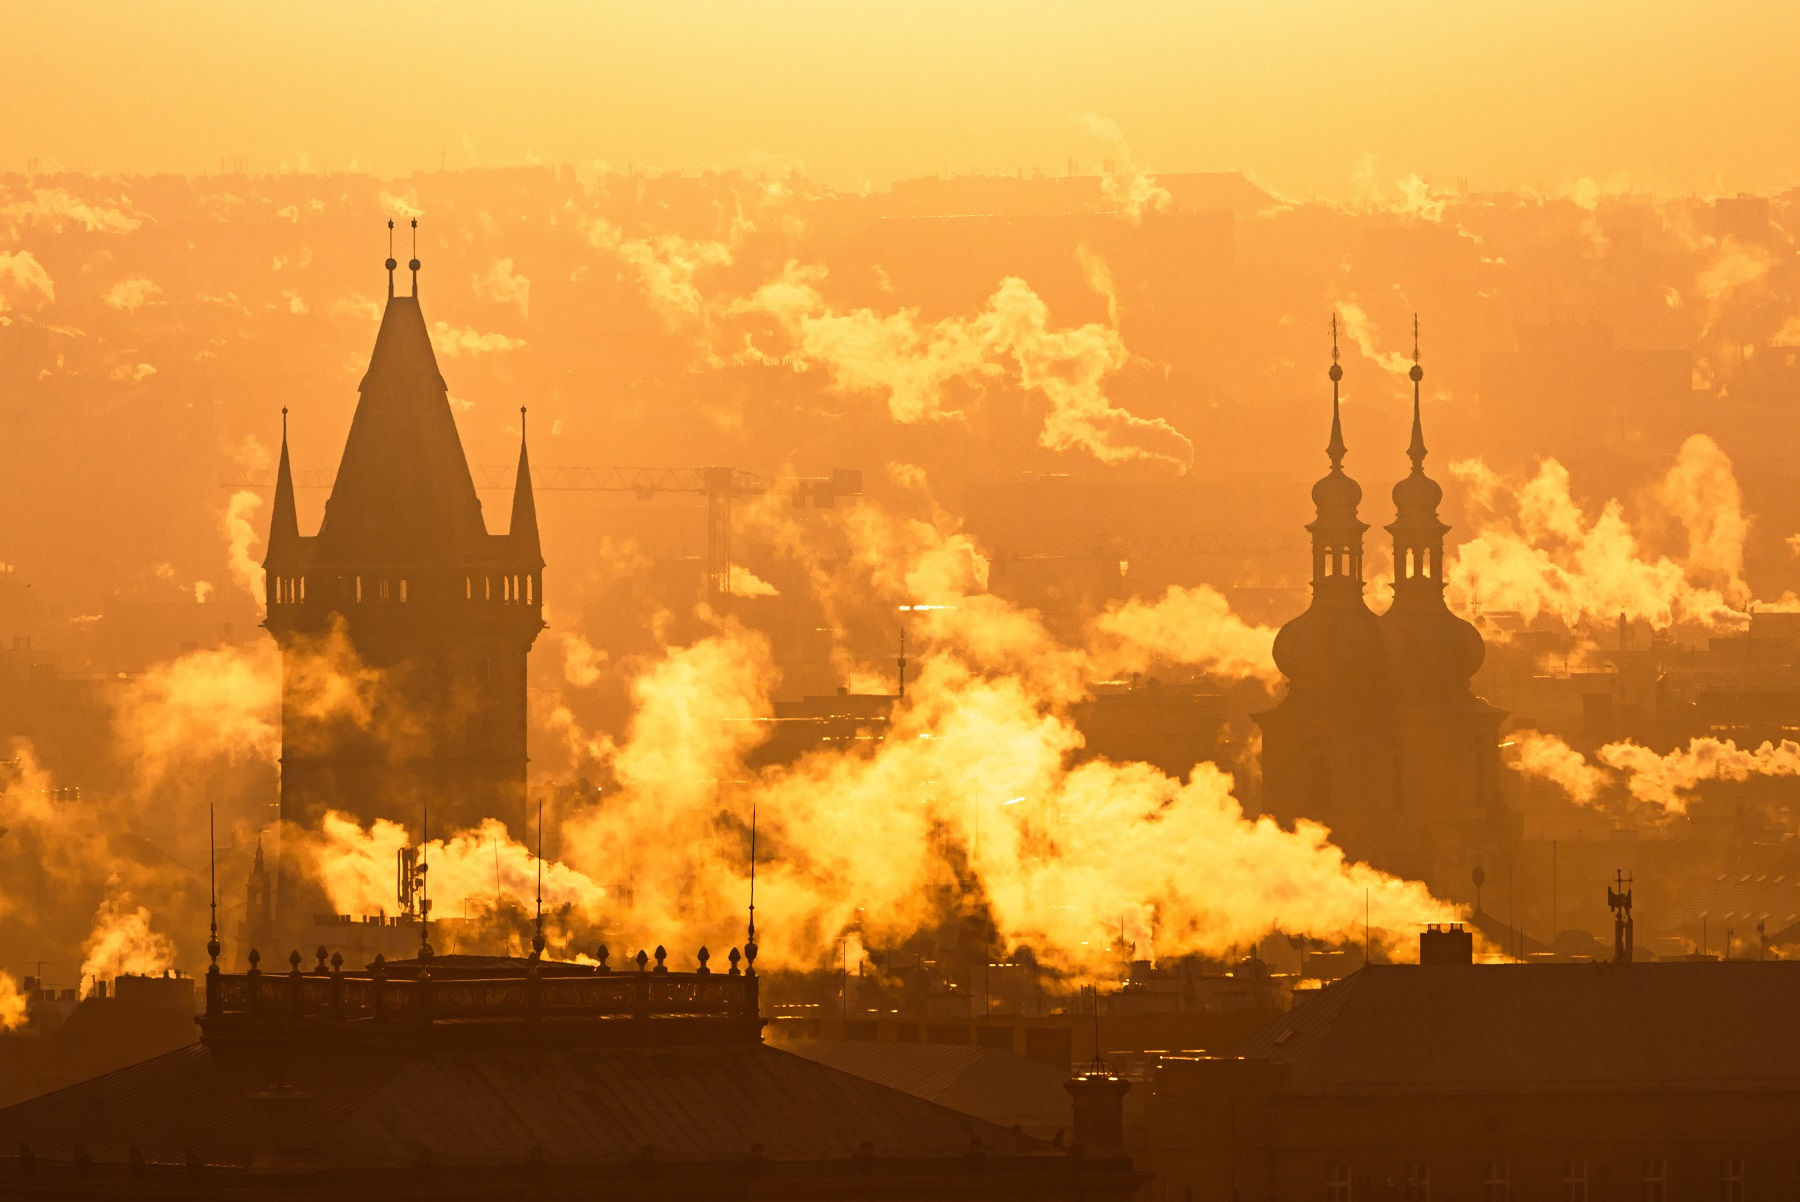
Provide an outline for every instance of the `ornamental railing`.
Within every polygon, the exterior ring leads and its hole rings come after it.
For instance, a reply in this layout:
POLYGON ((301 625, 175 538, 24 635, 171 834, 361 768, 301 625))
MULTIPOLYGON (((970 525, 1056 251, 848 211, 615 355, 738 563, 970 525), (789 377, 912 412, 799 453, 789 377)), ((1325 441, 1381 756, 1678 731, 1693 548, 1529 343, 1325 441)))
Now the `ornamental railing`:
POLYGON ((213 965, 206 978, 206 1017, 395 1022, 567 1019, 757 1018, 758 983, 752 953, 741 969, 735 948, 729 972, 710 972, 703 948, 697 972, 671 972, 661 965, 666 953, 659 947, 654 969, 640 951, 636 970, 614 971, 606 967, 516 961, 490 976, 470 976, 463 970, 434 977, 429 961, 388 967, 379 956, 365 972, 343 972, 341 956, 328 967, 322 948, 315 969, 303 973, 298 952, 289 957, 289 973, 262 973, 253 954, 249 972, 226 974, 213 965))

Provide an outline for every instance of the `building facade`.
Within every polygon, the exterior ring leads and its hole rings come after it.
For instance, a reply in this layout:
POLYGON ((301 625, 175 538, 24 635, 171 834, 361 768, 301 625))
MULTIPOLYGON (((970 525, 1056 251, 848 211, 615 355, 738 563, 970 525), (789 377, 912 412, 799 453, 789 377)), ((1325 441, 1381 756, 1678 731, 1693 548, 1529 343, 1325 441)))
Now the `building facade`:
POLYGON ((525 826, 527 655, 542 625, 543 567, 528 459, 522 437, 509 530, 489 534, 419 304, 417 259, 412 260, 413 293, 396 297, 389 258, 389 296, 342 459, 318 533, 300 534, 285 429, 265 564, 268 629, 282 648, 283 662, 281 809, 283 819, 310 825, 331 808, 367 821, 383 817, 418 828, 429 804, 431 829, 447 832, 493 816, 518 834, 525 826))

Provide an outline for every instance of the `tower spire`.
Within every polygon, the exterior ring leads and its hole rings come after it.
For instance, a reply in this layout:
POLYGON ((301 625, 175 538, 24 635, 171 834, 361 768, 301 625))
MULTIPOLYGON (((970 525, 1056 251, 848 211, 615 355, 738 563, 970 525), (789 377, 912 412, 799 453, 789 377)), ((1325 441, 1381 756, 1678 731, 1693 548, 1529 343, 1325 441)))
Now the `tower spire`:
POLYGON ((411 219, 412 245, 412 255, 408 264, 412 277, 412 296, 416 299, 418 292, 418 274, 420 267, 420 262, 417 256, 417 231, 418 221, 416 217, 411 219))
POLYGON ((385 266, 388 273, 388 296, 391 301, 394 295, 394 274, 397 264, 393 251, 393 238, 394 222, 390 218, 387 223, 388 235, 388 255, 385 261, 385 266))
POLYGON ((1339 386, 1343 374, 1339 359, 1337 316, 1334 311, 1331 322, 1332 338, 1332 364, 1328 373, 1333 386, 1333 410, 1330 442, 1327 449, 1333 470, 1340 469, 1347 450, 1342 437, 1339 386))
POLYGON ((542 559, 532 479, 528 456, 526 433, 526 408, 521 405, 521 441, 509 531, 509 538, 515 551, 530 565, 541 566, 542 559))
POLYGON ((263 569, 268 577, 266 601, 277 598, 292 601, 298 597, 278 596, 282 586, 277 582, 290 577, 293 569, 292 556, 301 543, 301 519, 293 503, 293 468, 288 459, 288 407, 281 407, 281 464, 275 468, 275 505, 268 517, 268 551, 263 558, 263 569))
POLYGON ((1427 451, 1422 432, 1420 385, 1423 373, 1420 365, 1418 316, 1415 312, 1413 323, 1413 364, 1408 374, 1413 383, 1414 396, 1412 433, 1408 453, 1416 472, 1422 472, 1427 451))

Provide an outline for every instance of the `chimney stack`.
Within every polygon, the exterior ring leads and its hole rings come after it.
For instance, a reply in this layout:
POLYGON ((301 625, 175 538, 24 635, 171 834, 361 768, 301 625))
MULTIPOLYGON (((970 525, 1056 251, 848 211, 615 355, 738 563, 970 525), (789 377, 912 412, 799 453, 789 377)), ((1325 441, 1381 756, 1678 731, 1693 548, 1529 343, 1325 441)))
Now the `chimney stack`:
POLYGON ((1459 923, 1428 926, 1420 935, 1420 966, 1470 966, 1473 961, 1473 934, 1459 923))
POLYGON ((1063 1084, 1073 1100, 1073 1147, 1087 1151, 1122 1151, 1124 1147, 1123 1128, 1123 1099, 1132 1084, 1102 1069, 1092 1069, 1063 1084))

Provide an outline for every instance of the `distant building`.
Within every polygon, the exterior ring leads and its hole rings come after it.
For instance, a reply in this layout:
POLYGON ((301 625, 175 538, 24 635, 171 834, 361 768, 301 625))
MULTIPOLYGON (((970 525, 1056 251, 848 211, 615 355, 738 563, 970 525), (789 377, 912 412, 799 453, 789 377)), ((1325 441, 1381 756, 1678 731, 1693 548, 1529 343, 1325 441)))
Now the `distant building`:
POLYGON ((1336 392, 1341 374, 1334 349, 1330 471, 1312 489, 1318 518, 1307 527, 1312 537, 1312 602, 1306 611, 1283 626, 1274 644, 1275 661, 1287 679, 1287 692, 1274 707, 1256 716, 1263 732, 1263 808, 1285 823, 1306 817, 1325 823, 1348 854, 1393 871, 1440 884, 1462 878, 1480 850, 1502 842, 1510 826, 1499 785, 1498 734, 1503 712, 1477 698, 1469 686, 1486 653, 1479 631, 1447 609, 1443 595, 1443 539, 1449 528, 1436 515, 1443 491, 1424 471, 1425 448, 1419 399, 1420 367, 1413 365, 1412 473, 1394 488, 1394 603, 1378 618, 1364 600, 1361 487, 1343 471, 1344 442, 1336 392))
POLYGON ((1465 945, 1460 964, 1372 965, 1328 987, 1222 1057, 1162 1057, 1136 1151, 1153 1166, 1169 1198, 1350 1202, 1361 1198, 1590 1199, 1761 1198, 1791 1194, 1800 1175, 1792 1134, 1800 1120, 1800 1039, 1788 1018, 1800 1000, 1800 962, 1472 965, 1465 945))
POLYGON ((484 957, 432 956, 349 972, 324 957, 303 969, 297 951, 286 973, 208 974, 201 1043, 0 1111, 0 1192, 8 1196, 238 1198, 250 1193, 357 1200, 420 1196, 449 1199, 808 1197, 955 1200, 1132 1199, 1145 1180, 1114 1140, 1078 1146, 1096 1117, 1076 1114, 1074 1147, 1057 1146, 761 1043, 758 977, 734 949, 729 970, 667 971, 661 948, 623 969, 484 957))
POLYGON ((283 819, 309 826, 327 809, 416 825, 429 798, 434 830, 449 831, 495 816, 517 833, 525 828, 527 654, 542 627, 543 567, 527 453, 522 441, 509 530, 500 536, 488 533, 420 306, 415 258, 413 295, 394 296, 391 258, 388 301, 342 459, 318 534, 299 534, 285 428, 268 543, 266 625, 284 652, 281 811, 283 819), (341 631, 361 665, 375 672, 368 709, 319 705, 315 660, 341 631))

